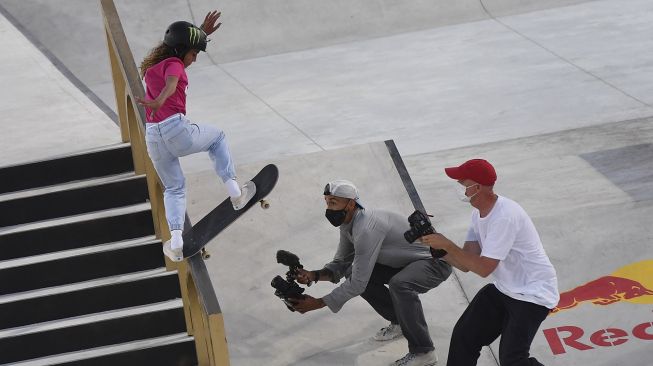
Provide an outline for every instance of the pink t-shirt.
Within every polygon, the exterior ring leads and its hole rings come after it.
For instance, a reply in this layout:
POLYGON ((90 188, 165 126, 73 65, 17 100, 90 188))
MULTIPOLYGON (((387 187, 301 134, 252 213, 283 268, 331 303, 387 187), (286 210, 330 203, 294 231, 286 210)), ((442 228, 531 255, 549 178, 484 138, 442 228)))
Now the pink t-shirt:
POLYGON ((178 76, 178 83, 175 92, 169 97, 166 100, 153 116, 151 116, 151 110, 146 107, 146 116, 147 122, 160 122, 173 115, 179 113, 186 114, 186 93, 188 84, 188 80, 182 60, 176 57, 170 57, 152 66, 147 70, 144 78, 146 85, 146 99, 156 99, 164 88, 166 83, 167 76, 178 76))

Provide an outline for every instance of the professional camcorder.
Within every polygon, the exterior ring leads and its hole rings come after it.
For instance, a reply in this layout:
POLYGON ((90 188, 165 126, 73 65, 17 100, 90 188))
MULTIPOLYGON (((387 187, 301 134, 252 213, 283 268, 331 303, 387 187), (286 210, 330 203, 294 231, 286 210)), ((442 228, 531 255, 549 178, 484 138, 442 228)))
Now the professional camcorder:
POLYGON ((293 307, 292 299, 300 299, 304 298, 303 293, 305 289, 300 286, 295 280, 299 269, 304 268, 300 263, 299 258, 293 253, 283 250, 279 250, 276 255, 277 263, 280 263, 289 267, 289 269, 286 273, 286 277, 285 279, 279 275, 275 276, 271 282, 271 286, 276 289, 275 295, 280 298, 286 305, 288 309, 294 312, 295 310, 293 307))
MULTIPOLYGON (((419 238, 426 235, 433 234, 437 233, 431 223, 428 215, 418 210, 417 210, 407 218, 410 225, 410 229, 403 234, 408 243, 412 243, 419 238)), ((440 249, 436 249, 430 248, 430 252, 434 258, 440 258, 446 255, 448 253, 444 250, 440 249)))

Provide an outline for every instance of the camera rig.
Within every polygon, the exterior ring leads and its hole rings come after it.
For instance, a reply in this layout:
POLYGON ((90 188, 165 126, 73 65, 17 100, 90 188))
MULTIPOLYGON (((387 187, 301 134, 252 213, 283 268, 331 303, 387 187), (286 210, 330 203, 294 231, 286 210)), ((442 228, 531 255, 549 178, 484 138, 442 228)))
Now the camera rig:
MULTIPOLYGON (((438 233, 437 232, 432 225, 428 215, 419 210, 416 210, 407 218, 411 228, 403 234, 408 243, 412 243, 419 238, 426 235, 438 233)), ((430 248, 431 255, 436 259, 444 257, 447 254, 446 250, 430 248)))
POLYGON ((278 275, 273 278, 270 285, 275 289, 275 295, 281 299, 289 310, 294 312, 292 300, 305 298, 303 294, 304 290, 295 280, 299 269, 303 269, 298 257, 293 253, 283 250, 279 250, 276 255, 277 263, 285 265, 289 267, 289 269, 286 273, 286 279, 278 275))

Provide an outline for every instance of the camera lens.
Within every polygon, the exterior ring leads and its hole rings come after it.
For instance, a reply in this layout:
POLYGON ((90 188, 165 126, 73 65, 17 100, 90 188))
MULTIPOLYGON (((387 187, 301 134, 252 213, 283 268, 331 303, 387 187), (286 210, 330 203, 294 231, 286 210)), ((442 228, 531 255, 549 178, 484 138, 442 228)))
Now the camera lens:
POLYGON ((275 276, 271 282, 271 286, 276 289, 283 293, 284 292, 286 292, 289 287, 289 285, 281 276, 277 275, 278 276, 275 276))

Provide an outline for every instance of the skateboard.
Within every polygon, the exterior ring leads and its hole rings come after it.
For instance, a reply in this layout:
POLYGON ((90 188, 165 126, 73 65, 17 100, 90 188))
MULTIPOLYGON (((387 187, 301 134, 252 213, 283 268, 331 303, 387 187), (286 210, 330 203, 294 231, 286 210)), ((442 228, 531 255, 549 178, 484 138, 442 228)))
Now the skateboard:
POLYGON ((242 209, 236 211, 233 207, 230 198, 227 198, 199 221, 189 230, 183 234, 184 245, 183 248, 183 254, 184 260, 200 252, 204 260, 210 257, 209 252, 205 250, 205 245, 253 206, 258 204, 264 209, 268 209, 270 206, 269 202, 264 199, 272 190, 276 184, 278 179, 278 169, 274 164, 269 164, 262 169, 251 181, 256 185, 256 193, 242 209))

